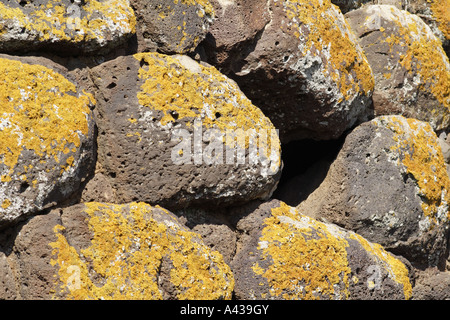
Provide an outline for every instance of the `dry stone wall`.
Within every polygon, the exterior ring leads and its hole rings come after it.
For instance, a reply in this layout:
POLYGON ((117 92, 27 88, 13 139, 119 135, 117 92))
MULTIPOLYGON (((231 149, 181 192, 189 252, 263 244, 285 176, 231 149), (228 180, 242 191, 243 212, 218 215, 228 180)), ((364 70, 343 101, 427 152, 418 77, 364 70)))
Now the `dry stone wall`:
POLYGON ((259 0, 97 0, 30 1, 0 0, 0 225, 0 300, 64 299, 225 300, 359 300, 450 299, 449 229, 450 225, 449 131, 450 69, 448 54, 448 1, 259 0))

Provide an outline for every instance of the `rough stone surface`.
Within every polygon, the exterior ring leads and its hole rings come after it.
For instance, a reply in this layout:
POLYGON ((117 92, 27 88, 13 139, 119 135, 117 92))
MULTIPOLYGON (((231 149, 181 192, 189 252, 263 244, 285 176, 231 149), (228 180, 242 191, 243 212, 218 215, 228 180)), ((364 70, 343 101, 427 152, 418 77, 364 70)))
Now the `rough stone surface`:
POLYGON ((224 263, 221 255, 204 244, 199 236, 180 224, 175 216, 161 207, 152 207, 143 203, 132 203, 124 205, 117 205, 97 203, 87 203, 49 212, 48 214, 34 217, 11 233, 15 235, 7 242, 2 242, 0 254, 0 279, 4 285, 0 291, 0 298, 39 299, 230 299, 233 290, 234 280, 229 267, 224 263))
POLYGON ((214 11, 212 6, 208 0, 193 1, 191 0, 132 0, 131 4, 135 11, 138 23, 137 34, 139 51, 159 51, 165 53, 177 53, 181 54, 193 51, 196 47, 204 38, 214 18, 214 11))
POLYGON ((443 157, 436 135, 428 123, 399 116, 382 116, 361 125, 348 135, 344 145, 336 159, 331 166, 324 181, 299 207, 300 211, 317 219, 322 218, 345 228, 356 232, 370 241, 383 245, 386 249, 408 258, 416 266, 423 268, 429 266, 441 266, 445 257, 449 220, 448 208, 450 184, 443 157))
MULTIPOLYGON (((0 0, 0 225, 0 300, 75 299, 154 299, 177 300, 232 299, 237 309, 243 299, 379 299, 450 300, 450 165, 450 67, 448 45, 450 0, 4 0, 0 0)), ((204 311, 187 301, 185 312, 204 311)), ((171 308, 164 313, 183 314, 183 309, 171 308)))
POLYGON ((450 119, 450 64, 440 42, 434 35, 429 27, 417 16, 388 5, 371 5, 346 13, 346 18, 359 39, 372 68, 375 78, 375 90, 373 96, 375 115, 397 114, 429 122, 436 131, 448 128, 450 119))
POLYGON ((441 272, 435 269, 426 270, 416 281, 412 294, 412 300, 450 300, 450 272, 441 272))
POLYGON ((244 64, 244 61, 239 61, 246 57, 254 48, 258 39, 266 26, 271 20, 269 2, 258 0, 238 0, 234 1, 212 0, 211 3, 213 5, 216 16, 215 20, 210 27, 209 34, 206 39, 205 44, 208 50, 210 63, 220 66, 221 70, 239 72, 239 64, 244 64))
POLYGON ((174 214, 178 216, 179 220, 197 234, 201 236, 204 243, 212 249, 221 253, 225 262, 229 264, 233 258, 236 252, 237 238, 234 228, 228 217, 233 214, 233 209, 227 209, 225 208, 212 211, 195 208, 186 209, 175 211, 174 214))
POLYGON ((90 107, 95 101, 91 95, 80 91, 75 85, 61 74, 41 65, 24 63, 15 58, 2 55, 0 59, 0 67, 3 79, 0 83, 0 161, 0 227, 49 207, 59 204, 71 197, 78 189, 82 181, 93 171, 95 159, 94 148, 94 122, 90 107))
POLYGON ((417 0, 415 1, 411 1, 406 5, 404 5, 403 9, 417 15, 428 24, 435 35, 442 43, 448 57, 450 57, 450 11, 449 13, 450 4, 450 0, 417 0))
POLYGON ((72 1, 68 0, 28 1, 1 0, 0 5, 0 51, 5 53, 22 52, 33 50, 40 50, 72 55, 77 54, 100 52, 105 52, 125 42, 135 33, 136 18, 128 0, 72 1))
POLYGON ((242 239, 241 249, 237 253, 232 263, 232 268, 236 281, 235 295, 240 299, 399 299, 409 299, 412 289, 408 268, 403 262, 386 251, 379 245, 371 243, 360 236, 331 224, 321 223, 302 214, 295 209, 281 202, 275 200, 262 205, 255 211, 238 222, 237 229, 245 235, 242 239))
POLYGON ((261 0, 246 2, 242 1, 221 3, 215 0, 218 16, 211 29, 211 35, 202 43, 207 61, 216 66, 224 73, 236 80, 242 90, 256 106, 260 107, 280 131, 281 140, 285 142, 295 139, 309 138, 316 139, 331 139, 339 137, 343 132, 360 122, 368 119, 372 113, 370 100, 374 85, 372 71, 354 35, 338 8, 331 4, 329 0, 321 1, 266 1, 261 0), (245 23, 257 20, 262 15, 261 21, 256 24, 245 23), (231 22, 227 19, 231 14, 231 22))
POLYGON ((448 56, 450 56, 450 15, 448 10, 450 7, 450 0, 416 0, 412 1, 404 0, 331 0, 333 4, 337 4, 343 13, 360 8, 364 5, 392 5, 401 10, 405 10, 420 17, 431 29, 434 34, 441 42, 448 56))
POLYGON ((384 5, 393 5, 400 9, 405 9, 408 0, 331 0, 331 2, 339 7, 342 13, 346 13, 353 10, 358 9, 365 5, 375 4, 384 5))
POLYGON ((234 82, 219 73, 215 68, 201 65, 186 56, 169 56, 153 53, 118 58, 91 70, 91 77, 98 89, 97 96, 96 120, 99 128, 98 143, 98 159, 101 169, 98 173, 103 175, 114 191, 116 204, 138 200, 161 205, 169 209, 200 205, 217 207, 270 196, 277 183, 281 172, 280 143, 274 127, 268 118, 245 97, 234 82), (254 144, 241 138, 255 129, 257 139, 258 155, 252 157, 254 144), (237 138, 229 139, 235 133, 237 138), (243 164, 241 154, 245 156, 243 164))

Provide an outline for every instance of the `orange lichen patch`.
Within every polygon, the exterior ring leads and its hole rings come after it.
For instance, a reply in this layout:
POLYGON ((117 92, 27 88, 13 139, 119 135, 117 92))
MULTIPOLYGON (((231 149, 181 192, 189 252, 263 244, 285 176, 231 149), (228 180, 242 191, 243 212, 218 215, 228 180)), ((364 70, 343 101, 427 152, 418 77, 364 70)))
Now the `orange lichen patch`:
POLYGON ((352 32, 350 27, 342 16, 342 20, 336 19, 336 13, 340 12, 338 8, 332 4, 330 0, 283 0, 281 1, 274 1, 274 5, 283 5, 287 16, 290 20, 287 27, 299 30, 294 34, 298 37, 302 36, 306 38, 306 42, 303 51, 303 55, 311 54, 315 56, 324 51, 329 53, 327 63, 329 67, 325 69, 327 74, 324 76, 330 76, 337 85, 342 95, 344 100, 350 100, 354 93, 368 95, 374 90, 374 78, 369 63, 359 47, 356 38, 352 32), (302 32, 302 27, 307 28, 308 32, 302 32))
POLYGON ((438 23, 438 27, 439 29, 443 34, 446 39, 450 40, 450 0, 432 0, 430 7, 434 17, 438 23))
POLYGON ((348 265, 346 249, 348 245, 347 241, 332 234, 326 225, 301 215, 294 209, 283 203, 279 207, 272 209, 272 216, 263 221, 265 226, 260 237, 258 250, 262 250, 262 259, 271 261, 269 267, 265 270, 258 265, 254 266, 253 271, 267 279, 270 286, 270 294, 276 297, 280 296, 285 299, 316 299, 322 296, 333 298, 337 296, 344 298, 349 297, 348 286, 348 277, 351 271, 348 265), (343 286, 339 292, 335 286, 343 286))
MULTIPOLYGON (((67 7, 57 0, 50 0, 32 12, 26 13, 19 8, 11 8, 4 4, 0 3, 0 19, 7 20, 12 20, 23 29, 29 31, 32 35, 36 34, 39 41, 56 40, 54 39, 77 42, 95 39, 100 40, 104 40, 104 31, 110 29, 115 32, 119 29, 121 34, 135 33, 136 20, 133 11, 129 5, 128 1, 118 0, 97 1, 93 0, 86 1, 86 4, 81 7, 85 14, 77 16, 76 12, 69 14, 67 7)), ((0 27, 0 34, 8 33, 1 24, 0 27)))
MULTIPOLYGON (((416 181, 420 191, 419 194, 422 200, 422 207, 425 217, 436 224, 441 220, 446 220, 450 219, 450 214, 448 208, 450 201, 450 180, 447 173, 441 148, 434 132, 429 124, 415 119, 407 119, 400 116, 393 116, 389 117, 381 117, 380 121, 386 122, 388 128, 392 130, 395 134, 394 138, 396 145, 391 148, 394 151, 398 152, 400 156, 398 162, 403 164, 407 172, 413 176, 416 181)), ((434 224, 430 224, 430 229, 433 225, 434 224)))
POLYGON ((350 238, 358 241, 366 251, 376 258, 378 263, 388 272, 390 278, 396 282, 403 285, 404 296, 406 300, 410 299, 412 292, 412 286, 409 277, 409 273, 407 268, 404 263, 403 263, 387 252, 385 250, 381 245, 375 243, 371 243, 359 235, 355 233, 351 233, 350 238))
POLYGON ((55 228, 57 240, 50 244, 55 258, 50 262, 58 268, 58 278, 61 284, 59 292, 66 294, 68 299, 163 299, 162 292, 158 286, 159 272, 163 257, 170 260, 173 266, 170 272, 170 282, 179 291, 177 299, 230 299, 235 283, 229 267, 224 263, 221 255, 202 244, 199 236, 179 226, 174 218, 169 215, 167 211, 159 207, 152 207, 144 203, 132 203, 128 205, 120 205, 93 203, 86 203, 85 211, 89 217, 87 222, 93 235, 90 246, 77 252, 68 242, 62 232, 64 228, 60 225, 55 228), (79 270, 79 286, 73 286, 67 277, 71 274, 67 268, 74 266, 79 270), (167 214, 164 223, 158 222, 151 217, 154 209, 160 210, 167 214), (92 280, 93 273, 102 279, 96 283, 92 280))
MULTIPOLYGON (((2 172, 1 181, 6 182, 11 181, 11 176, 16 169, 17 176, 22 176, 31 169, 32 165, 24 164, 23 169, 16 166, 23 150, 30 150, 40 157, 42 162, 53 157, 59 163, 60 154, 65 154, 65 150, 79 147, 81 143, 80 137, 88 135, 89 98, 83 95, 77 98, 75 85, 67 80, 62 75, 42 66, 24 64, 20 62, 6 59, 0 59, 0 68, 2 76, 0 83, 0 162, 8 168, 8 172, 2 172)), ((72 166, 75 158, 69 157, 66 162, 59 164, 65 166, 72 166)))

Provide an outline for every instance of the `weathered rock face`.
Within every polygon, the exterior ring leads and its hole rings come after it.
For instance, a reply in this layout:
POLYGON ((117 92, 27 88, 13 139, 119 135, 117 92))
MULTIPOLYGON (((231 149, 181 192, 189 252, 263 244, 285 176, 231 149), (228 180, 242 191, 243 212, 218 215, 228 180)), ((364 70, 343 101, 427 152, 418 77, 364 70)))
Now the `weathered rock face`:
POLYGON ((405 9, 407 1, 408 0, 331 0, 331 2, 339 7, 343 14, 353 10, 358 9, 364 5, 369 4, 389 5, 393 5, 400 9, 405 9))
POLYGON ((239 72, 239 64, 245 64, 243 60, 254 48, 259 37, 271 20, 269 2, 258 0, 238 0, 234 1, 212 0, 211 3, 213 5, 216 17, 209 30, 209 34, 204 44, 208 50, 210 63, 221 67, 219 68, 227 72, 239 72))
POLYGON ((403 8, 412 13, 417 15, 425 21, 430 27, 432 31, 438 39, 442 41, 443 46, 449 57, 450 57, 450 13, 449 15, 450 1, 448 0, 418 0, 407 3, 409 4, 403 8))
POLYGON ((411 297, 411 286, 408 269, 405 264, 378 245, 369 242, 353 232, 346 231, 334 225, 322 223, 303 215, 294 208, 275 200, 262 205, 255 211, 238 222, 237 227, 244 235, 240 249, 232 262, 232 267, 236 281, 236 296, 240 299, 403 299, 411 297))
POLYGON ((5 247, 0 254, 0 278, 5 286, 0 291, 0 298, 14 297, 24 299, 52 298, 63 299, 230 299, 234 283, 233 275, 219 253, 204 245, 200 237, 179 223, 174 215, 160 207, 152 207, 143 203, 132 203, 124 205, 117 205, 97 203, 86 203, 50 212, 49 214, 35 217, 16 230, 17 234, 9 244, 11 254, 5 255, 5 247))
POLYGON ((0 0, 0 225, 0 300, 69 299, 197 300, 206 299, 390 299, 449 299, 450 286, 450 62, 448 58, 449 0, 0 0))
POLYGON ((62 75, 46 67, 24 63, 16 59, 10 59, 3 55, 0 59, 0 69, 3 78, 0 85, 0 227, 54 205, 59 204, 70 197, 80 187, 80 183, 93 171, 95 161, 94 146, 94 123, 90 106, 94 101, 91 95, 80 92, 76 85, 68 80, 62 75))
POLYGON ((440 272, 435 269, 429 269, 422 273, 418 279, 412 293, 412 299, 417 300, 450 300, 450 273, 446 272, 440 272))
POLYGON ((230 77, 236 80, 242 90, 256 106, 260 107, 280 131, 281 141, 304 138, 323 139, 338 138, 343 132, 371 115, 371 96, 374 85, 371 69, 363 53, 343 16, 337 7, 331 4, 329 0, 321 1, 261 1, 227 2, 216 1, 217 18, 211 29, 211 35, 203 44, 209 63, 213 64, 230 77), (245 24, 247 18, 251 21, 256 20, 258 16, 263 18, 256 24, 245 24), (228 18, 231 14, 231 24, 228 18))
POLYGON ((139 51, 156 50, 165 53, 176 53, 183 54, 194 50, 195 48, 204 38, 214 17, 214 11, 212 6, 208 0, 195 1, 177 0, 170 1, 164 0, 132 0, 131 4, 136 13, 138 24, 137 32, 139 51))
POLYGON ((226 208, 211 210, 205 210, 197 208, 189 208, 175 211, 173 212, 181 222, 201 237, 204 243, 211 248, 221 253, 225 262, 229 264, 233 258, 236 252, 237 236, 233 224, 229 222, 229 217, 233 215, 233 208, 226 208))
POLYGON ((2 0, 0 4, 0 51, 7 53, 35 50, 41 50, 66 54, 73 54, 92 53, 98 51, 103 52, 111 49, 123 43, 135 33, 136 18, 128 0, 73 1, 68 0, 32 1, 24 1, 2 0))
POLYGON ((445 254, 449 222, 448 208, 450 183, 437 137, 429 124, 413 119, 407 119, 400 116, 383 116, 361 125, 348 135, 344 145, 337 158, 331 167, 324 181, 299 207, 300 211, 317 219, 322 218, 358 233, 370 241, 383 245, 386 249, 406 257, 418 267, 442 265, 445 254))
POLYGON ((217 206, 270 196, 278 181, 281 169, 280 148, 277 132, 269 120, 244 96, 235 83, 219 73, 215 68, 201 65, 186 56, 172 57, 154 53, 119 58, 92 69, 91 76, 98 89, 97 123, 99 128, 98 147, 98 161, 102 168, 101 174, 105 176, 114 190, 116 204, 138 200, 163 205, 169 209, 182 208, 191 205, 217 206), (255 139, 247 140, 246 135, 253 135, 255 139))
POLYGON ((433 34, 429 27, 417 16, 388 5, 371 5, 347 13, 346 17, 358 37, 372 68, 376 84, 373 96, 375 115, 398 114, 429 122, 435 130, 447 129, 450 123, 450 64, 440 42, 433 34))
POLYGON ((360 8, 364 5, 392 5, 401 10, 405 10, 420 17, 431 29, 434 34, 442 43, 443 47, 449 57, 450 49, 450 15, 447 11, 450 6, 450 0, 417 0, 413 1, 403 0, 331 0, 332 3, 337 5, 341 10, 344 13, 360 8))

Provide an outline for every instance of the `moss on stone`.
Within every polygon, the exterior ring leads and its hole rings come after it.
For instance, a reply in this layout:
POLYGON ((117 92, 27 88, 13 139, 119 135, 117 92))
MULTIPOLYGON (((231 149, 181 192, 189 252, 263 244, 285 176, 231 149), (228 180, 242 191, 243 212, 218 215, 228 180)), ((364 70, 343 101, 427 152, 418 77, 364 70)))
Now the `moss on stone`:
MULTIPOLYGON (((450 120, 450 63, 442 47, 442 43, 434 36, 428 26, 418 17, 405 11, 402 11, 392 6, 379 6, 386 18, 393 23, 389 28, 386 27, 382 33, 384 41, 389 44, 390 50, 389 55, 398 58, 398 62, 408 73, 409 78, 419 77, 413 81, 418 83, 418 87, 420 91, 427 93, 434 97, 441 107, 431 112, 437 115, 441 115, 444 124, 448 124, 450 120)), ((403 97, 406 103, 410 97, 403 97)), ((386 66, 386 72, 389 72, 389 66, 386 66)))
POLYGON ((319 295, 331 298, 336 294, 335 285, 344 284, 344 289, 340 293, 344 299, 348 297, 348 276, 351 271, 348 265, 346 248, 348 244, 344 239, 334 236, 328 229, 326 225, 299 214, 296 209, 292 208, 282 202, 280 207, 272 209, 272 216, 263 221, 265 226, 260 237, 258 249, 262 251, 263 260, 270 259, 270 266, 265 270, 258 265, 254 266, 253 271, 267 279, 270 287, 270 294, 274 297, 281 297, 285 299, 317 299, 319 295))

